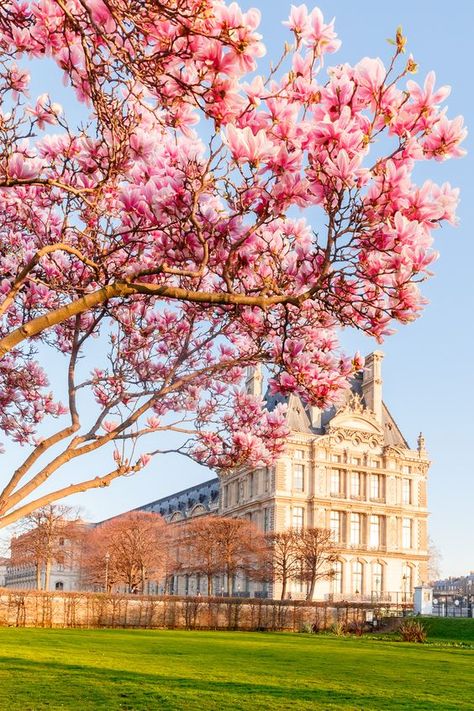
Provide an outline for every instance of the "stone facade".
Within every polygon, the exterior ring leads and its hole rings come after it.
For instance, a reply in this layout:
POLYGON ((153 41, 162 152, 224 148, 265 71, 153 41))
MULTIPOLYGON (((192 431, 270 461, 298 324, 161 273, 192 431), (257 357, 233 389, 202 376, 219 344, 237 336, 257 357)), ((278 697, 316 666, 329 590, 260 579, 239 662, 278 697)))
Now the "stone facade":
MULTIPOLYGON (((335 577, 317 584, 315 599, 356 599, 384 598, 394 601, 398 598, 411 597, 414 586, 427 580, 427 478, 429 463, 422 434, 415 449, 410 448, 382 399, 381 351, 367 356, 365 369, 354 381, 346 402, 341 407, 324 411, 305 407, 298 397, 289 396, 287 418, 291 433, 285 453, 272 469, 233 472, 222 481, 219 511, 222 515, 248 518, 265 531, 276 531, 307 526, 331 528, 340 555, 335 577)), ((293 598, 303 597, 307 591, 296 581, 290 589, 293 598)), ((248 389, 258 394, 261 380, 248 377, 248 389)), ((278 584, 269 593, 279 596, 278 584)), ((259 591, 249 583, 250 592, 259 591)))
MULTIPOLYGON (((297 396, 287 398, 287 420, 291 433, 285 453, 274 467, 249 471, 236 471, 220 481, 216 479, 147 505, 141 508, 159 512, 172 522, 205 513, 248 518, 265 532, 280 531, 293 527, 308 526, 331 528, 338 548, 339 558, 334 579, 318 582, 314 599, 355 600, 383 599, 394 602, 412 598, 413 587, 427 581, 427 478, 429 463, 422 434, 418 439, 417 448, 411 449, 383 401, 381 368, 383 353, 375 352, 367 357, 365 370, 357 376, 343 406, 325 411, 305 407, 297 396)), ((251 594, 279 596, 279 585, 265 586, 243 579, 234 582, 235 589, 251 594)), ((258 371, 248 373, 247 389, 255 394, 261 394, 262 378, 258 371)), ((193 588, 193 581, 177 579, 174 584, 175 592, 184 593, 193 588)), ((290 594, 295 599, 306 596, 306 590, 298 581, 290 585, 290 594)), ((215 580, 215 590, 220 591, 224 582, 215 580)), ((271 409, 282 399, 275 398, 268 403, 271 409)))
MULTIPOLYGON (((58 549, 54 558, 50 563, 48 572, 46 569, 46 565, 42 564, 38 575, 36 565, 33 561, 19 562, 22 557, 17 551, 23 539, 31 534, 27 532, 17 537, 13 537, 11 541, 11 558, 6 562, 3 587, 13 589, 36 590, 39 582, 41 589, 49 591, 63 591, 72 592, 84 589, 81 573, 80 561, 82 550, 80 540, 76 539, 71 540, 64 536, 58 538, 58 549)), ((90 525, 82 521, 80 527, 90 525)))

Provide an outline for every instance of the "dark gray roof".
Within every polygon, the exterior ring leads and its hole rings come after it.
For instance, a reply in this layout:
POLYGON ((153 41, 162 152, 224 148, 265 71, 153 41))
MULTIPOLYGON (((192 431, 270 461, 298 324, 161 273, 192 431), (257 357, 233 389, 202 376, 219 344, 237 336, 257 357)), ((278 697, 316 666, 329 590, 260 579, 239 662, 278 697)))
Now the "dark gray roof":
POLYGON ((161 514, 165 518, 171 517, 174 513, 178 512, 182 513, 184 517, 187 517, 197 505, 203 506, 206 512, 211 512, 217 508, 219 493, 219 480, 217 477, 194 486, 146 504, 135 510, 150 511, 161 514))
MULTIPOLYGON (((297 395, 284 396, 280 395, 271 395, 267 393, 266 398, 267 408, 272 411, 278 403, 287 403, 287 424, 292 431, 323 435, 327 427, 336 414, 337 408, 333 406, 321 412, 321 428, 312 427, 308 408, 297 395)), ((382 421, 385 444, 409 449, 409 445, 404 437, 386 405, 383 402, 382 421)), ((347 400, 351 393, 359 395, 365 405, 362 387, 362 373, 358 373, 351 381, 351 387, 347 394, 347 400)))

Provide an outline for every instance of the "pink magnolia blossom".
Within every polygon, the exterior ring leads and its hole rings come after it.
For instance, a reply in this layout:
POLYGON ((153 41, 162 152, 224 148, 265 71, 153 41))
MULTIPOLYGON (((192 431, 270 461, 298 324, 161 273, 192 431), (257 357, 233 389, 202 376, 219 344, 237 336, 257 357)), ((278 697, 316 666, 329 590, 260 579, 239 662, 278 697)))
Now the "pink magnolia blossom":
POLYGON ((248 162, 254 165, 258 165, 262 161, 264 161, 273 156, 275 152, 275 148, 264 131, 258 131, 256 136, 248 126, 243 129, 239 129, 230 125, 226 127, 225 140, 231 152, 234 159, 238 162, 248 162))

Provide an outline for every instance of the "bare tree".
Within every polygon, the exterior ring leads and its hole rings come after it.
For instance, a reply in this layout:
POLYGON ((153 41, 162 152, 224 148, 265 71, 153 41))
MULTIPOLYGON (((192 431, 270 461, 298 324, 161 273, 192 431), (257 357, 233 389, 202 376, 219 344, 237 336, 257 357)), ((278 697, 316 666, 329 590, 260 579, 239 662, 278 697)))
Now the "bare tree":
POLYGON ((180 539, 180 556, 181 570, 187 573, 204 575, 207 580, 207 591, 210 596, 212 592, 212 580, 214 576, 221 575, 225 577, 227 594, 231 594, 234 580, 239 573, 253 577, 258 569, 265 549, 265 544, 263 535, 253 524, 246 520, 211 516, 204 516, 190 521, 182 527, 180 539))
POLYGON ((36 589, 49 589, 51 567, 54 562, 62 564, 71 563, 71 558, 74 554, 74 544, 82 534, 83 527, 77 508, 61 505, 47 505, 30 513, 20 521, 17 530, 17 535, 13 537, 10 544, 12 565, 34 565, 36 569, 36 589))
POLYGON ((129 592, 144 592, 147 581, 153 580, 157 581, 163 576, 167 566, 166 560, 168 553, 167 528, 163 518, 155 513, 140 511, 133 511, 105 522, 95 527, 86 537, 83 561, 83 576, 88 582, 103 587, 108 591, 120 583, 125 584, 129 592))
POLYGON ((181 526, 177 532, 177 561, 176 572, 182 571, 188 574, 202 575, 207 579, 207 595, 212 595, 212 578, 220 573, 220 563, 217 549, 214 538, 214 517, 206 516, 190 520, 181 526))
POLYGON ((268 548, 267 571, 267 577, 282 584, 281 599, 285 599, 287 592, 288 583, 292 580, 299 579, 301 565, 299 557, 298 536, 298 532, 290 529, 285 531, 268 533, 266 537, 268 548))
POLYGON ((314 595, 315 587, 318 580, 330 578, 334 575, 334 565, 338 558, 335 548, 332 536, 332 532, 328 529, 322 528, 306 528, 294 533, 297 550, 297 557, 299 565, 299 577, 308 584, 306 599, 311 601, 314 595))
POLYGON ((431 536, 428 539, 428 579, 430 583, 440 578, 441 574, 441 569, 442 555, 440 550, 437 546, 431 536))

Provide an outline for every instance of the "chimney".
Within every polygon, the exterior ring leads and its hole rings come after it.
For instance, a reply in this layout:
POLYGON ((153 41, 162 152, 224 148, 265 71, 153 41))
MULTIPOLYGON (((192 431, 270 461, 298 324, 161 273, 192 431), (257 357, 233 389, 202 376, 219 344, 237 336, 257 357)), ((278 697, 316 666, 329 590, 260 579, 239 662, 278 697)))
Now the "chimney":
POLYGON ((321 429, 321 417, 322 413, 321 409, 315 406, 310 406, 309 411, 311 426, 316 429, 321 429))
POLYGON ((363 373, 363 378, 362 387, 364 400, 367 408, 372 410, 375 414, 376 419, 379 424, 382 424, 382 375, 381 368, 384 355, 381 351, 375 351, 366 357, 365 362, 365 367, 363 373))
POLYGON ((257 364, 256 366, 251 366, 246 369, 246 392, 257 397, 262 397, 263 391, 263 378, 262 373, 261 364, 257 364))

